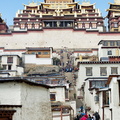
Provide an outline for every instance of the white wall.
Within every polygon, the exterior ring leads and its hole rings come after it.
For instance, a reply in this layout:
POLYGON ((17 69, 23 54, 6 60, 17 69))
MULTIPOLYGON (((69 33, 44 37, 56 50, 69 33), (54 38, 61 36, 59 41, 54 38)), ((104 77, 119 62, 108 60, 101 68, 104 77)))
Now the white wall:
POLYGON ((49 90, 46 88, 38 86, 29 85, 25 83, 8 82, 6 83, 0 83, 0 104, 3 105, 22 105, 22 108, 18 107, 14 108, 16 111, 14 115, 13 116, 13 120, 32 120, 30 119, 39 120, 52 120, 52 116, 51 109, 50 99, 49 90))
POLYGON ((24 60, 25 60, 25 64, 31 64, 42 65, 46 65, 44 64, 48 65, 52 65, 52 58, 36 58, 36 55, 28 54, 27 54, 23 57, 25 57, 24 60))
POLYGON ((75 31, 72 29, 45 29, 42 31, 30 31, 26 33, 14 33, 11 35, 1 35, 0 38, 0 46, 3 47, 10 49, 20 48, 31 47, 48 47, 59 48, 63 47, 74 48, 97 48, 98 44, 98 43, 100 40, 111 39, 115 39, 115 40, 120 38, 120 35, 117 33, 106 33, 100 34, 97 32, 91 32, 79 31, 75 31))
POLYGON ((111 89, 111 97, 110 104, 110 108, 112 108, 113 116, 113 120, 119 120, 120 118, 119 113, 120 115, 120 111, 119 100, 119 93, 120 95, 119 90, 119 85, 118 84, 117 77, 113 77, 109 86, 111 89))
POLYGON ((21 105, 21 98, 20 93, 21 95, 21 89, 20 84, 13 82, 12 83, 10 82, 6 83, 0 83, 0 104, 7 105, 21 105))
POLYGON ((34 86, 23 83, 22 86, 21 96, 22 104, 22 120, 31 120, 29 119, 34 120, 32 119, 37 120, 52 120, 51 108, 50 99, 50 95, 48 89, 44 88, 45 87, 34 86))
POLYGON ((66 102, 65 101, 65 87, 56 87, 54 88, 50 88, 50 93, 54 92, 56 96, 56 101, 66 102))
POLYGON ((105 48, 107 49, 103 48, 105 49, 102 48, 100 52, 101 53, 99 57, 99 58, 102 57, 117 56, 119 56, 120 54, 120 49, 116 48, 107 48, 109 49, 105 48), (108 55, 108 51, 112 51, 112 55, 108 55), (119 51, 119 55, 116 54, 117 49, 119 51))

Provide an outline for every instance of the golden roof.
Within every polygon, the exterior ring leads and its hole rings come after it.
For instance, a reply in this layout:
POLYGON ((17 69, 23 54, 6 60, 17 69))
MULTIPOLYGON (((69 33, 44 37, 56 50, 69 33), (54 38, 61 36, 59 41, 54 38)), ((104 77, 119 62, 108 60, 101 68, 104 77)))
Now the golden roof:
POLYGON ((29 5, 22 4, 25 6, 33 7, 37 6, 41 6, 34 2, 31 3, 29 3, 29 5))
POLYGON ((107 4, 114 5, 120 5, 120 3, 109 3, 107 4))
POLYGON ((120 4, 120 0, 114 0, 115 4, 120 4))
POLYGON ((69 9, 74 8, 75 4, 70 4, 60 3, 56 3, 54 4, 43 4, 44 8, 49 9, 69 9))
POLYGON ((92 4, 89 2, 82 2, 81 6, 91 6, 96 5, 94 4, 96 3, 92 4))
POLYGON ((105 11, 113 11, 120 12, 120 10, 114 9, 108 9, 105 11))

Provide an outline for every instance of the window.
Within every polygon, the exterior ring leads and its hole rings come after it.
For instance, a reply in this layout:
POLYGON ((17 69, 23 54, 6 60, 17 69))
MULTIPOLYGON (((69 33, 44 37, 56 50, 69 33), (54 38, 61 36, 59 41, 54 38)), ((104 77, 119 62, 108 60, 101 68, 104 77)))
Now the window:
POLYGON ((13 65, 8 65, 8 70, 11 70, 12 66, 13 65))
POLYGON ((35 29, 38 29, 39 28, 39 24, 35 24, 35 29))
POLYGON ((118 24, 116 23, 114 23, 114 27, 117 28, 118 26, 118 24))
POLYGON ((48 52, 44 52, 44 55, 48 55, 50 53, 48 52))
POLYGON ((85 23, 85 28, 89 28, 89 23, 85 23))
POLYGON ((96 23, 92 23, 92 28, 97 28, 97 24, 96 23))
POLYGON ((4 65, 3 66, 3 70, 6 70, 6 67, 8 66, 4 65))
POLYGON ((7 59, 7 63, 13 63, 13 57, 8 57, 7 59))
POLYGON ((25 29, 25 24, 22 24, 20 25, 21 29, 25 29))
POLYGON ((82 23, 79 23, 78 26, 78 28, 82 28, 82 23))
POLYGON ((111 41, 110 44, 110 46, 116 46, 116 42, 115 41, 111 41))
POLYGON ((105 41, 104 44, 104 46, 108 46, 108 42, 105 41))
POLYGON ((62 110, 62 113, 69 113, 69 108, 65 107, 67 108, 63 108, 62 110))
POLYGON ((105 67, 100 67, 100 75, 102 76, 106 76, 107 74, 107 68, 105 67))
POLYGON ((107 50, 107 55, 112 55, 112 51, 110 49, 108 52, 107 50))
POLYGON ((52 101, 56 101, 56 94, 54 93, 50 93, 50 100, 52 101))
POLYGON ((118 32, 118 29, 114 29, 114 32, 118 32))
POLYGON ((33 54, 37 54, 34 52, 30 53, 33 54))
POLYGON ((32 29, 32 24, 28 24, 28 29, 32 29))
POLYGON ((38 54, 41 54, 41 52, 38 52, 38 54))
POLYGON ((109 105, 109 91, 103 91, 103 105, 109 105))
POLYGON ((90 86, 89 87, 91 88, 96 87, 94 88, 99 88, 106 87, 106 85, 107 81, 105 80, 93 80, 95 81, 90 81, 90 86))
POLYGON ((92 67, 86 67, 86 76, 92 76, 92 67))
POLYGON ((66 88, 65 93, 65 99, 69 99, 69 92, 66 88))
POLYGON ((111 74, 118 74, 118 68, 116 67, 111 67, 111 74))

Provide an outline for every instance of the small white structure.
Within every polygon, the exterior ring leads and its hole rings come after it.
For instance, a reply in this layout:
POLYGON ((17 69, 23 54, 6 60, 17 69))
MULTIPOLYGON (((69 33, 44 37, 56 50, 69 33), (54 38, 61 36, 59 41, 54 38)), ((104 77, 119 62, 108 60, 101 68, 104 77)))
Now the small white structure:
POLYGON ((27 52, 24 54, 23 55, 23 61, 25 64, 29 64, 42 65, 52 65, 53 61, 52 63, 52 50, 53 52, 52 48, 47 48, 49 47, 43 48, 45 47, 41 48, 39 48, 33 47, 35 48, 30 47, 32 48, 27 48, 27 52))
POLYGON ((76 114, 76 102, 74 101, 68 101, 69 99, 69 90, 65 87, 67 86, 54 86, 54 88, 50 88, 50 94, 52 109, 53 116, 53 120, 58 120, 62 119, 63 120, 69 120, 73 119, 76 114))
MULTIPOLYGON (((49 90, 49 86, 41 84, 38 84, 34 82, 30 82, 30 81, 18 78, 5 78, 7 79, 0 78, 0 112, 2 115, 2 117, 6 118, 8 120, 29 120, 33 119, 36 120, 52 120, 51 108, 49 90)), ((1 118, 1 114, 0 117, 1 118)))
MULTIPOLYGON (((120 44, 120 40, 102 40, 98 43, 99 47, 99 53, 98 51, 99 55, 99 60, 104 60, 105 57, 110 58, 108 57, 115 56, 120 56, 120 46, 119 48, 120 44)), ((114 61, 116 61, 115 59, 114 61)))
MULTIPOLYGON (((22 74, 24 70, 21 64, 22 64, 22 60, 21 59, 18 55, 10 55, 12 54, 6 55, 5 54, 1 56, 1 66, 2 70, 0 71, 1 73, 5 73, 6 72, 10 74, 10 76, 21 76, 21 74, 22 74)), ((4 75, 2 74, 1 74, 2 76, 4 75)))

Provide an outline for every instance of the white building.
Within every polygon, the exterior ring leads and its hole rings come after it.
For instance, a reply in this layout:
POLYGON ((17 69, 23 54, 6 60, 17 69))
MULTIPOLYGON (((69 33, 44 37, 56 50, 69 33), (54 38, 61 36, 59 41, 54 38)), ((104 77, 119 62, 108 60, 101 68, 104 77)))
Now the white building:
POLYGON ((52 53, 53 49, 49 47, 43 48, 45 47, 40 48, 36 47, 38 48, 34 47, 33 48, 31 47, 29 48, 27 48, 27 50, 25 54, 23 54, 23 60, 24 64, 28 64, 43 65, 52 65, 53 61, 52 63, 52 53))
POLYGON ((120 118, 119 113, 120 115, 120 75, 110 75, 108 79, 108 80, 107 84, 109 85, 109 89, 107 91, 103 91, 103 96, 102 96, 103 104, 104 108, 103 106, 104 111, 103 115, 104 119, 105 117, 107 118, 111 118, 108 120, 119 120, 120 118), (105 103, 108 103, 106 107, 105 104, 105 103))
POLYGON ((91 101, 91 111, 96 112, 94 111, 98 111, 100 115, 102 120, 119 120, 120 118, 119 116, 120 112, 120 105, 119 107, 120 99, 120 92, 119 94, 120 88, 120 75, 110 75, 107 80, 107 83, 106 83, 108 86, 104 88, 98 88, 100 89, 92 88, 90 89, 90 93, 92 93, 87 97, 91 98, 89 100, 91 101), (90 96, 91 94, 91 97, 90 96))
MULTIPOLYGON (((90 91, 88 89, 91 87, 91 88, 93 87, 94 89, 94 84, 95 86, 94 82, 92 83, 89 82, 92 81, 101 81, 99 80, 103 81, 103 82, 105 85, 104 80, 106 80, 107 77, 112 74, 120 74, 120 62, 104 61, 105 62, 101 61, 92 62, 88 61, 90 62, 79 62, 79 68, 78 77, 76 85, 78 86, 76 86, 77 96, 79 98, 84 98, 84 104, 87 104, 89 107, 91 104, 89 99, 88 101, 88 97, 90 93, 90 91), (84 92, 83 90, 84 88, 84 92), (91 86, 90 85, 91 83, 91 86)), ((99 82, 96 84, 100 84, 99 82)))
MULTIPOLYGON (((20 57, 18 55, 14 55, 10 54, 9 55, 5 55, 5 53, 2 55, 1 55, 0 59, 1 57, 1 68, 0 72, 3 73, 9 73, 11 77, 12 76, 21 76, 23 74, 24 70, 22 66, 22 61, 20 57)), ((3 76, 2 73, 1 76, 3 76)))
MULTIPOLYGON (((5 120, 32 120, 30 119, 39 120, 52 120, 51 108, 49 90, 49 86, 41 84, 36 84, 38 83, 28 81, 24 79, 16 78, 5 78, 7 79, 0 78, 0 113, 2 113, 2 117, 6 119, 5 120)), ((1 114, 0 117, 1 118, 1 114)), ((3 120, 5 119, 2 119, 3 120)))
POLYGON ((52 109, 53 116, 53 120, 61 120, 59 119, 65 120, 69 120, 73 119, 76 114, 76 101, 70 101, 69 98, 69 89, 66 88, 66 86, 54 86, 54 88, 50 88, 50 94, 52 109))
POLYGON ((107 61, 90 61, 86 62, 80 62, 78 63, 79 69, 78 75, 77 86, 77 93, 78 97, 80 92, 79 91, 79 90, 85 81, 86 78, 97 77, 107 77, 112 74, 119 74, 120 72, 120 62, 116 61, 117 62, 107 61))
POLYGON ((102 40, 98 43, 99 47, 99 60, 105 60, 101 58, 103 58, 107 57, 108 58, 112 56, 117 56, 115 57, 120 56, 120 40, 102 40))

